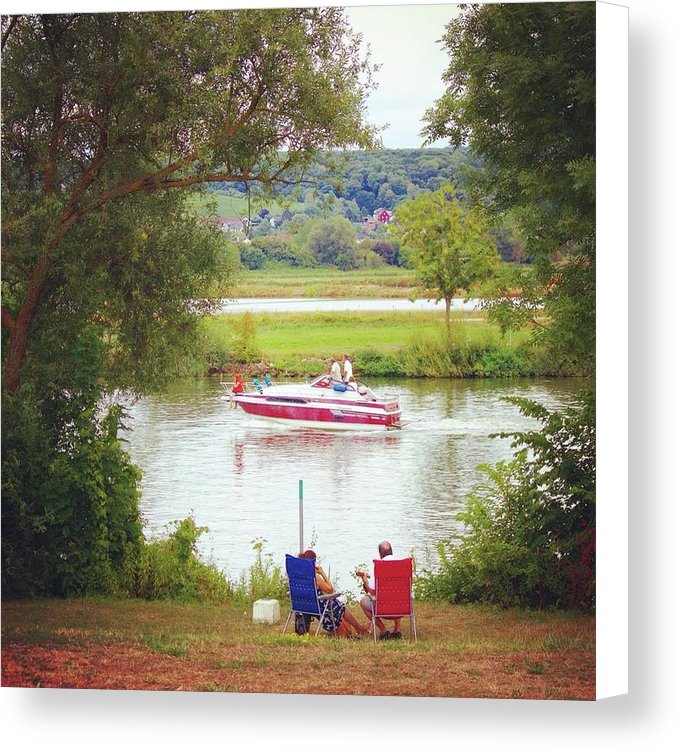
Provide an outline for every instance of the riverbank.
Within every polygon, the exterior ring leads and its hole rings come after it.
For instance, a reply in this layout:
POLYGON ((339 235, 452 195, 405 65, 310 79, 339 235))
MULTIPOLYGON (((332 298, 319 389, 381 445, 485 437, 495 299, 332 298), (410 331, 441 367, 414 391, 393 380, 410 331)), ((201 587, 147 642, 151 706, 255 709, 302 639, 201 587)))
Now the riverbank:
POLYGON ((234 297, 239 298, 323 298, 346 299, 369 299, 382 298, 405 299, 422 294, 418 288, 415 272, 409 269, 385 265, 374 269, 365 269, 345 271, 330 267, 308 268, 292 268, 264 269, 253 271, 241 270, 234 288, 234 297))
POLYGON ((371 639, 349 640, 280 634, 281 626, 253 625, 250 608, 136 600, 50 599, 3 602, 2 633, 2 687, 26 687, 327 694, 595 700, 595 618, 573 613, 500 610, 482 606, 450 606, 424 602, 416 604, 418 644, 402 641, 373 643, 371 639))
POLYGON ((238 373, 245 375, 261 375, 265 372, 281 377, 310 377, 325 371, 329 356, 340 358, 344 352, 354 357, 354 372, 357 377, 442 377, 447 378, 565 376, 582 374, 568 369, 567 364, 555 361, 534 343, 531 330, 523 330, 502 336, 497 326, 490 323, 484 311, 457 311, 452 313, 450 337, 446 338, 444 313, 419 311, 337 312, 247 313, 236 315, 215 315, 203 321, 202 328, 208 351, 207 356, 212 372, 238 373))

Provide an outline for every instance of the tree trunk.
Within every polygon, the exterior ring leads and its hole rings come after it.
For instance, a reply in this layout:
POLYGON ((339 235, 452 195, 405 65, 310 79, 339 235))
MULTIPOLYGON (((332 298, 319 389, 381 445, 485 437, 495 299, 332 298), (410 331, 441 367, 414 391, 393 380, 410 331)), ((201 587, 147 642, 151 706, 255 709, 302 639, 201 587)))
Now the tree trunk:
POLYGON ((451 323, 450 317, 451 307, 451 297, 445 295, 445 311, 446 331, 447 341, 449 345, 451 335, 451 331, 450 327, 451 323))
POLYGON ((5 328, 11 337, 3 378, 3 387, 10 392, 16 392, 22 383, 22 370, 28 346, 28 340, 29 330, 35 315, 46 276, 47 266, 47 255, 43 254, 39 259, 34 269, 26 291, 26 295, 16 318, 10 326, 5 328))

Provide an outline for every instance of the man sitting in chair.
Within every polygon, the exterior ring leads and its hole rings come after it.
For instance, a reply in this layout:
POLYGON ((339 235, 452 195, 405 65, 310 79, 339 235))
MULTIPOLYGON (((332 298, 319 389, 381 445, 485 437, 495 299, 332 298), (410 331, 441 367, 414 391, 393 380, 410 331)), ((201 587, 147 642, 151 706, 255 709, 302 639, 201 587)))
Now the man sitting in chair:
MULTIPOLYGON (((363 587, 367 595, 361 599, 360 604, 361 608, 367 617, 371 620, 373 612, 374 604, 376 593, 376 586, 374 576, 374 572, 368 577, 367 573, 363 571, 356 571, 356 573, 362 580, 363 587)), ((382 640, 403 638, 400 628, 400 618, 393 618, 394 622, 394 626, 393 631, 389 631, 386 627, 384 623, 380 618, 376 618, 375 622, 380 632, 379 638, 382 640)), ((387 541, 383 541, 378 546, 379 555, 381 559, 396 559, 393 555, 391 544, 387 541)))

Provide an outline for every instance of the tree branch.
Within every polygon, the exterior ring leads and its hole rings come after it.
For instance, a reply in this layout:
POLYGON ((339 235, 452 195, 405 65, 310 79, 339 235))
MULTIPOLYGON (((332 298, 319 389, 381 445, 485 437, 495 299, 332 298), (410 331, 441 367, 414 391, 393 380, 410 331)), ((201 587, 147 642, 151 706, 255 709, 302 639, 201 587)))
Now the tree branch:
POLYGON ((4 51, 7 41, 18 20, 19 16, 11 16, 9 24, 6 30, 2 35, 1 50, 4 51))

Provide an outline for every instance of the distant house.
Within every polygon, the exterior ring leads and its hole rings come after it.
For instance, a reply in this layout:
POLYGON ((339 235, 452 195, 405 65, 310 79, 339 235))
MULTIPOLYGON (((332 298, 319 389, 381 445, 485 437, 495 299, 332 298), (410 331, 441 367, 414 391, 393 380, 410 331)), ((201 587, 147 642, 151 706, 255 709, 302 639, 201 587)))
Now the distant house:
POLYGON ((373 219, 381 224, 385 224, 390 222, 394 214, 394 212, 389 211, 384 208, 377 208, 373 213, 373 219))
POLYGON ((210 224, 215 225, 218 229, 226 234, 233 235, 235 239, 239 239, 243 236, 247 234, 248 220, 245 216, 241 218, 235 217, 211 216, 205 219, 210 224))

